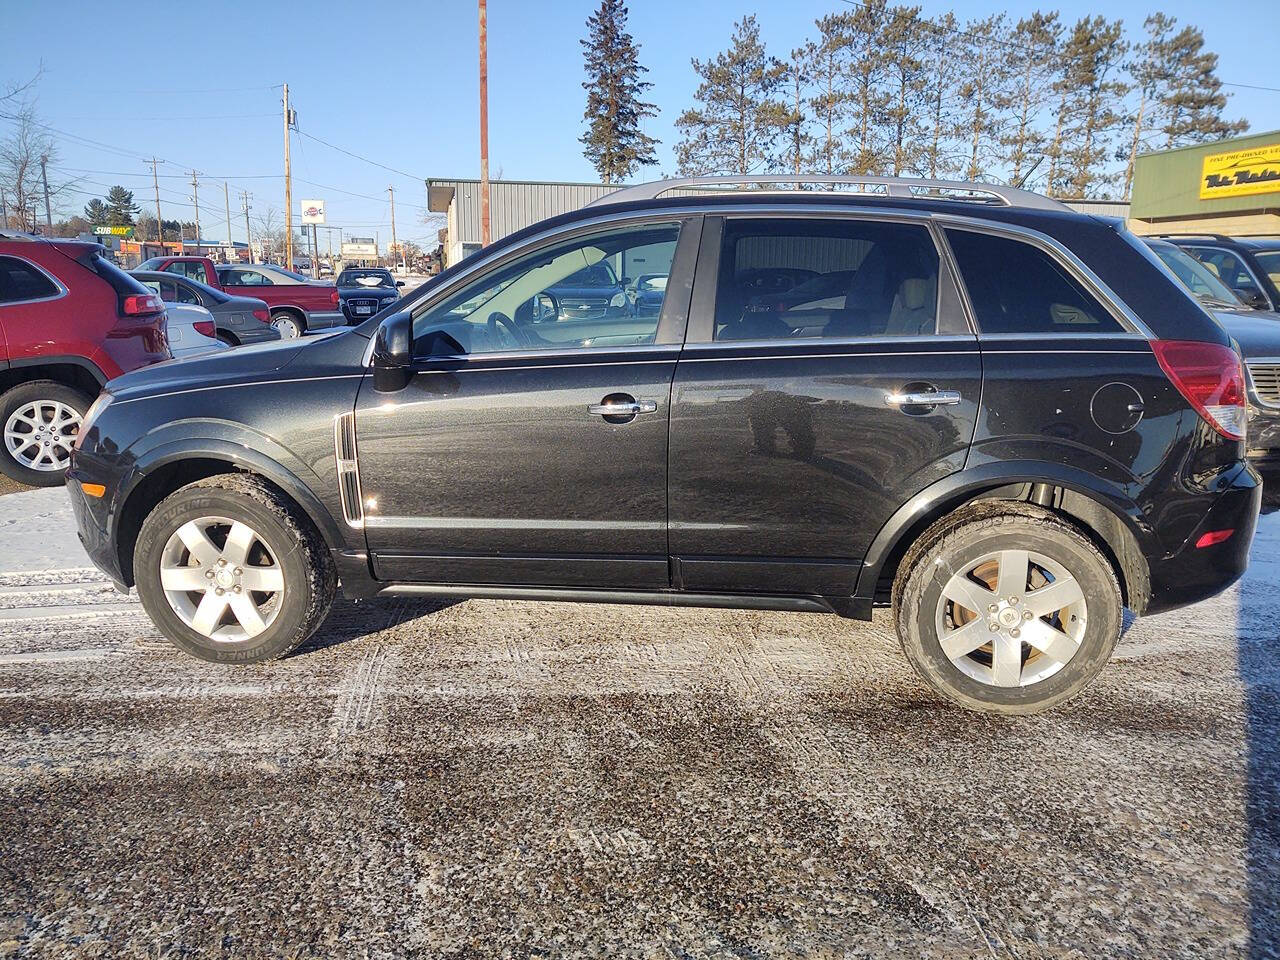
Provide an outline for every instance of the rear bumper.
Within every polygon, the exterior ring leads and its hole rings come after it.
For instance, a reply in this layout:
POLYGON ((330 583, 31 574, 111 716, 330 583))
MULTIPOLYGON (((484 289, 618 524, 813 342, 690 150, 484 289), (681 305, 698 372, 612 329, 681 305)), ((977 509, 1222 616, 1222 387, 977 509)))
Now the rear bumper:
POLYGON ((1246 464, 1232 476, 1202 521, 1175 554, 1150 563, 1150 597, 1143 614, 1158 613, 1188 605, 1218 594, 1233 584, 1245 572, 1262 501, 1262 480, 1252 466, 1246 464), (1222 542, 1200 548, 1195 545, 1205 534, 1232 529, 1232 534, 1222 542))

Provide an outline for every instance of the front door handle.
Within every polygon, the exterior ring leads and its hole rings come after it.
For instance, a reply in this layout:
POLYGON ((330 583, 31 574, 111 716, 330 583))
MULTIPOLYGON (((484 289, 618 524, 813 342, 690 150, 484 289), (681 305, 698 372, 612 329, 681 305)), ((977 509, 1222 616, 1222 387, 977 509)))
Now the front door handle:
POLYGON ((961 395, 958 391, 942 390, 938 391, 924 391, 886 394, 884 398, 885 403, 892 406, 921 406, 952 405, 959 404, 962 399, 961 395))
POLYGON ((589 405, 588 410, 591 414, 609 417, 631 417, 643 413, 653 413, 658 409, 655 401, 641 400, 643 401, 612 401, 589 405))

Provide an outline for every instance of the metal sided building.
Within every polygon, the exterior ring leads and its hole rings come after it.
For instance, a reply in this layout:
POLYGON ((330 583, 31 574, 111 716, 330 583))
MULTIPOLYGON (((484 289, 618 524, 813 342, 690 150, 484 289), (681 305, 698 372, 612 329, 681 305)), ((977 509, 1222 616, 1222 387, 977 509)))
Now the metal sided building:
MULTIPOLYGON (((577 183, 493 180, 491 184, 490 239, 495 241, 546 218, 578 209, 597 199, 622 188, 626 184, 577 183)), ((479 181, 462 179, 431 179, 426 181, 428 207, 430 212, 446 214, 446 225, 440 236, 446 268, 481 249, 481 200, 479 181)), ((1067 205, 1080 211, 1099 215, 1126 217, 1130 206, 1124 202, 1091 200, 1064 200, 1067 205)), ((698 191, 676 191, 676 193, 694 193, 698 191)))
POLYGON ((1135 232, 1241 235, 1280 235, 1280 130, 1217 142, 1140 155, 1135 162, 1130 224, 1135 232))

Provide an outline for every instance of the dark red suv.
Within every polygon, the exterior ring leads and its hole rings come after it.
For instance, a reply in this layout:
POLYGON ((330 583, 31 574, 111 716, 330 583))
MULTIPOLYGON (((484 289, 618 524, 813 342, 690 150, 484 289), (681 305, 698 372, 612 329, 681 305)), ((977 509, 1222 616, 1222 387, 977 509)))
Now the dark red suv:
POLYGON ((146 287, 102 256, 102 248, 95 243, 47 239, 0 229, 0 429, 4 430, 0 453, 0 472, 21 482, 39 486, 59 485, 69 461, 71 446, 88 409, 106 380, 170 357, 163 301, 146 287))

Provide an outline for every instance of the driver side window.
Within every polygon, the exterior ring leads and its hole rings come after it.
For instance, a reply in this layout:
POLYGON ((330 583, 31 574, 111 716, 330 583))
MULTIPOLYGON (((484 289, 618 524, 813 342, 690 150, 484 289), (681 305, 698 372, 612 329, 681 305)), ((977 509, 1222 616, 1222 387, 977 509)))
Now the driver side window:
POLYGON ((640 225, 577 237, 541 248, 499 268, 488 271, 445 300, 413 316, 414 356, 456 353, 458 345, 466 355, 508 351, 582 349, 654 343, 680 228, 678 222, 640 225))

